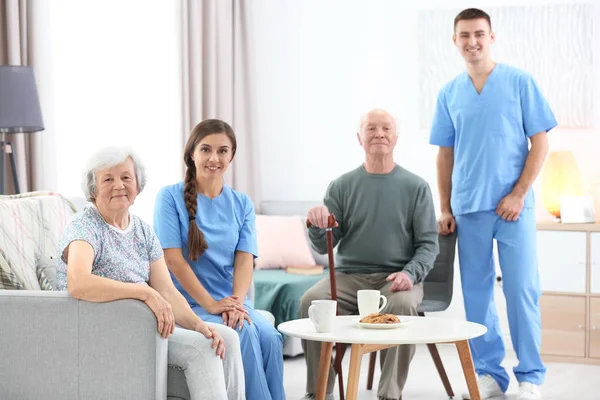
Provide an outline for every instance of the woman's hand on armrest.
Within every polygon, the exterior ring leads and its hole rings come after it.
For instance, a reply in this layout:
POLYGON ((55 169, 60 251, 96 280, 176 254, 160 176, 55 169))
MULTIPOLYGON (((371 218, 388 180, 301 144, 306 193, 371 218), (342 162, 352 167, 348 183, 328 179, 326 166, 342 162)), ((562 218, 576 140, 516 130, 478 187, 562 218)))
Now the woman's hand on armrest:
POLYGON ((144 301, 154 313, 157 319, 158 325, 158 331, 163 338, 168 338, 169 335, 173 333, 175 326, 175 317, 171 305, 155 290, 149 287, 148 296, 144 301))
POLYGON ((156 295, 170 304, 169 310, 172 310, 175 322, 183 328, 200 332, 208 339, 212 339, 213 343, 212 347, 216 350, 216 354, 223 359, 225 352, 225 345, 221 337, 216 330, 212 328, 193 312, 187 301, 174 286, 168 271, 164 258, 161 258, 150 265, 150 278, 149 282, 151 289, 156 295))

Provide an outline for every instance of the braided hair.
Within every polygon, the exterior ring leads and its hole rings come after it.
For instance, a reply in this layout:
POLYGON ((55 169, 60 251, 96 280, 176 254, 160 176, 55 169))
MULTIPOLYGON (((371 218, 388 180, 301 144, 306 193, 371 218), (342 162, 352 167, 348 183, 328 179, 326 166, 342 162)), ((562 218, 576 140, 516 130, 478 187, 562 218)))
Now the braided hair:
POLYGON ((232 159, 235 154, 237 144, 234 132, 230 125, 221 120, 215 119, 208 119, 201 122, 194 127, 189 137, 184 150, 184 160, 186 167, 184 182, 184 195, 185 205, 189 216, 188 249, 189 257, 192 261, 196 261, 205 252, 208 247, 204 234, 199 228, 196 220, 197 206, 197 184, 196 177, 197 173, 195 164, 192 156, 197 146, 203 138, 209 135, 224 133, 228 136, 232 144, 232 159))

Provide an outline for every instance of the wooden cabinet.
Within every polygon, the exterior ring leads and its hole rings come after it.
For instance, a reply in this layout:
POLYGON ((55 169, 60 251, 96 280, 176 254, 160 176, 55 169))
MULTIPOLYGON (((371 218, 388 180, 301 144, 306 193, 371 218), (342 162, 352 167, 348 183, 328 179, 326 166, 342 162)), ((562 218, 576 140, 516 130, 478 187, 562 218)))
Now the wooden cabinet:
POLYGON ((589 341, 590 345, 590 351, 589 353, 591 358, 598 359, 600 362, 600 297, 591 297, 590 300, 590 337, 589 341))
POLYGON ((585 297, 575 297, 555 295, 543 295, 540 301, 542 313, 542 336, 541 353, 551 355, 575 357, 585 357, 586 348, 585 343, 586 310, 585 297))
POLYGON ((540 305, 542 317, 542 335, 541 354, 544 361, 555 361, 600 364, 600 224, 562 224, 554 223, 538 223, 537 243, 538 261, 542 294, 540 305))
POLYGON ((586 232, 537 231, 538 262, 540 274, 541 287, 543 291, 555 292, 586 293, 586 232))

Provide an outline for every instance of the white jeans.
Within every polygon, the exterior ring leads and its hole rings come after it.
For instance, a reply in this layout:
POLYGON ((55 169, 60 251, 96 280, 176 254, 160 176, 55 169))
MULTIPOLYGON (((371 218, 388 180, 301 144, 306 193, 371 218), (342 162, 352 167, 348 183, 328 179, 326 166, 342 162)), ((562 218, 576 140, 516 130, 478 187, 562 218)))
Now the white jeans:
POLYGON ((225 359, 221 360, 216 354, 216 349, 212 349, 212 339, 207 339, 203 334, 176 326, 174 333, 168 338, 168 365, 183 370, 192 400, 208 399, 223 400, 245 400, 245 384, 243 367, 241 355, 239 336, 233 329, 221 324, 206 323, 217 330, 223 339, 226 347, 225 359))

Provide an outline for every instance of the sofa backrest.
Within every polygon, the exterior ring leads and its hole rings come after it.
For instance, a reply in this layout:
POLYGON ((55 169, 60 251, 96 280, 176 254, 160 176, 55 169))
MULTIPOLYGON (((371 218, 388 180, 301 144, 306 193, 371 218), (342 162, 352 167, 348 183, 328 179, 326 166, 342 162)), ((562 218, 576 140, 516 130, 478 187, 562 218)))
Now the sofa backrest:
POLYGON ((6 273, 12 273, 12 277, 16 279, 20 285, 19 289, 40 290, 40 279, 36 271, 37 260, 43 257, 57 259, 57 244, 61 234, 76 210, 73 204, 57 193, 37 191, 18 195, 0 196, 0 268, 11 269, 6 273))

